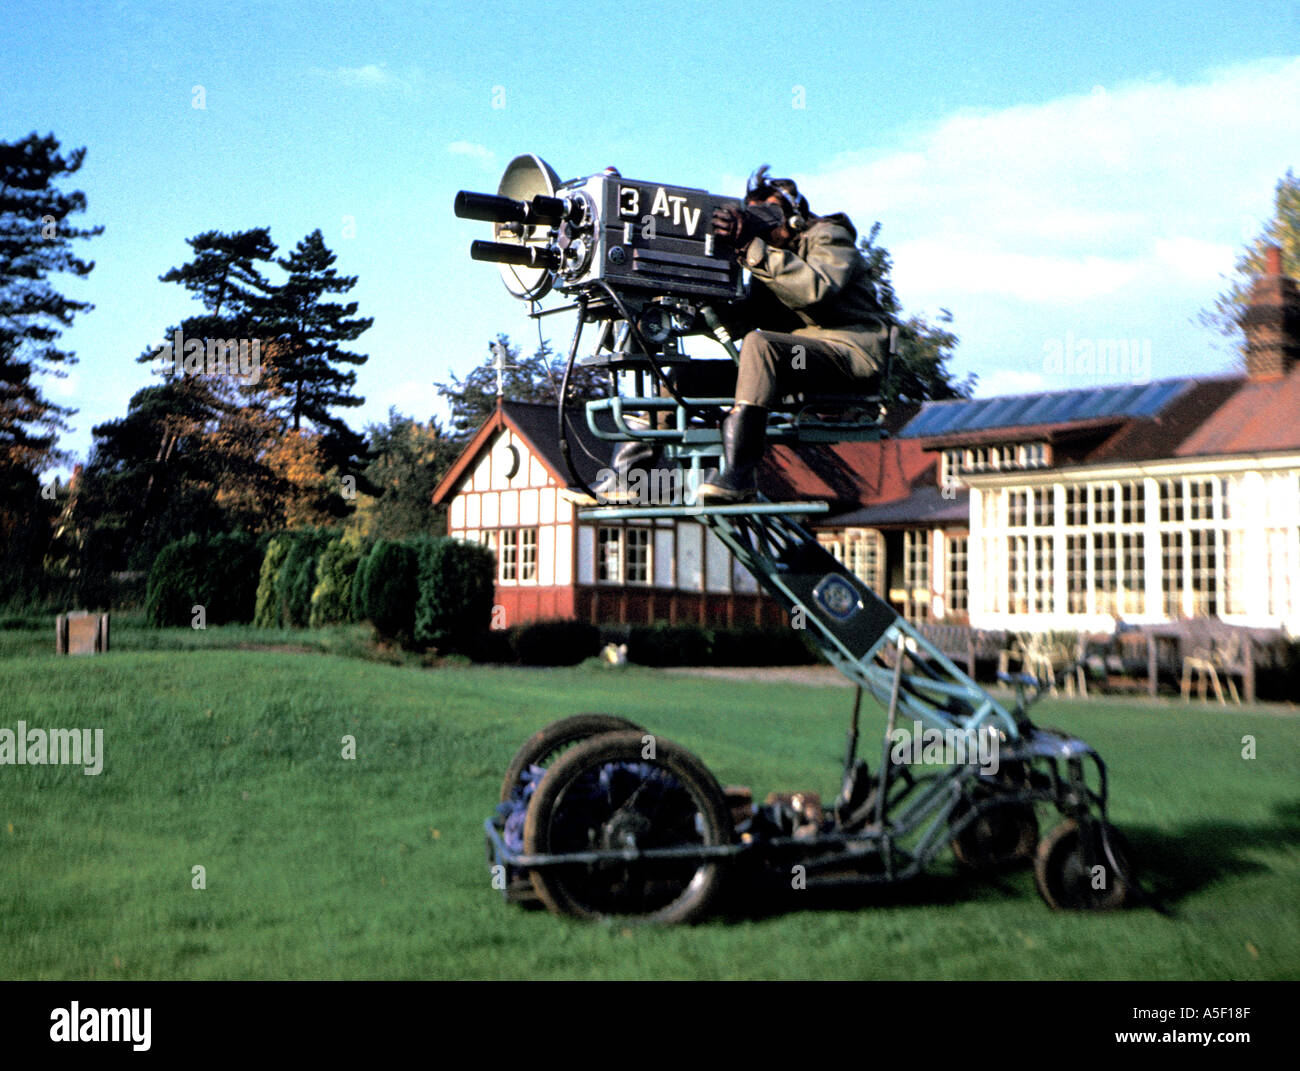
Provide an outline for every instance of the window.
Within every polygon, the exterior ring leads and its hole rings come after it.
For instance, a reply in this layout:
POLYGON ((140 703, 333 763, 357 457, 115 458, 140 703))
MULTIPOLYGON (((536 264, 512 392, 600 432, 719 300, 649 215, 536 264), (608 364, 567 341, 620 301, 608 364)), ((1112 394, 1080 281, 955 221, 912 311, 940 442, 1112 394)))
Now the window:
POLYGON ((1160 480, 1158 487, 1160 507, 1160 520, 1162 524, 1175 523, 1182 523, 1185 519, 1186 505, 1183 486, 1183 482, 1180 478, 1160 480))
POLYGON ((623 584, 649 584, 651 576, 651 530, 647 527, 599 527, 597 538, 597 580, 602 583, 623 584))
POLYGON ((968 537, 946 537, 946 577, 947 609, 950 614, 965 614, 968 610, 968 537))
POLYGON ((1033 491, 1034 501, 1034 525, 1041 528, 1051 528, 1054 523, 1054 487, 1038 487, 1033 491))
POLYGON ((1099 525, 1113 525, 1116 521, 1117 512, 1116 505, 1117 490, 1115 486, 1110 484, 1090 485, 1090 490, 1092 498, 1093 516, 1092 523, 1099 525))
POLYGON ((1008 527, 1025 527, 1028 522, 1028 504, 1029 492, 1025 490, 1013 490, 1008 493, 1008 527))
POLYGON ((1214 516, 1213 502, 1214 498, 1214 480, 1207 478, 1192 478, 1187 481, 1187 507, 1188 511, 1187 520, 1212 520, 1214 516))
POLYGON ((538 532, 536 528, 519 529, 520 560, 519 565, 519 580, 524 581, 535 581, 537 577, 537 558, 538 532))
POLYGON ((904 582, 906 591, 905 600, 905 616, 911 621, 927 621, 930 615, 930 597, 929 532, 924 530, 911 530, 904 533, 904 582))
POLYGON ((845 552, 843 560, 846 567, 874 591, 879 591, 883 585, 883 557, 882 538, 878 531, 871 529, 848 529, 845 533, 845 552))
POLYGON ((963 451, 956 449, 949 449, 942 452, 939 474, 940 486, 946 488, 963 486, 960 477, 960 472, 962 467, 963 451))
POLYGON ((1027 536, 1013 536, 1008 539, 1008 582, 1010 594, 1009 610, 1014 613, 1027 613, 1029 609, 1029 589, 1028 540, 1027 536))
POLYGON ((1197 616, 1212 616, 1218 613, 1218 598, 1216 568, 1216 538, 1213 529, 1191 529, 1187 534, 1190 539, 1191 582, 1192 590, 1192 615, 1197 616))
POLYGON ((503 581, 516 581, 518 577, 518 530, 512 529, 507 529, 500 532, 499 577, 503 581))
POLYGON ((602 527, 598 529, 597 576, 598 582, 621 583, 623 575, 623 553, 622 528, 602 527))
POLYGON ((882 590, 884 583, 883 567, 884 563, 883 538, 878 530, 862 528, 847 528, 840 534, 823 534, 818 537, 822 546, 869 587, 876 591, 882 590))
POLYGON ((1071 486, 1066 488, 1066 514, 1065 521, 1066 525, 1075 527, 1088 525, 1088 490, 1086 486, 1071 486))
POLYGON ((948 449, 942 452, 941 473, 941 482, 945 475, 950 479, 955 478, 958 472, 1010 471, 1045 467, 1048 463, 1047 444, 1042 442, 1005 444, 961 449, 948 449))
POLYGON ((501 581, 514 582, 535 582, 537 578, 537 552, 538 530, 534 528, 502 529, 497 536, 498 542, 498 576, 501 581))
MULTIPOLYGON (((1183 538, 1184 534, 1176 531, 1169 531, 1160 533, 1162 564, 1162 583, 1163 613, 1170 619, 1184 616, 1184 595, 1186 572, 1184 565, 1183 538)), ((1161 501, 1163 514, 1165 510, 1166 501, 1162 487, 1161 501)))
POLYGON ((1034 563, 1031 611, 1049 613, 1053 605, 1053 539, 1049 536, 1033 536, 1034 563))
POLYGON ((1127 481, 1119 484, 1120 512, 1120 523, 1127 525, 1140 525, 1144 523, 1144 484, 1140 481, 1127 481))
POLYGON ((819 544, 833 556, 837 561, 842 563, 844 558, 844 553, 843 546, 840 540, 833 535, 821 534, 818 537, 819 544))
POLYGON ((1053 602, 1053 540, 1051 536, 1011 536, 1008 541, 1008 579, 1011 596, 1009 608, 1012 613, 1051 612, 1053 602))
POLYGON ((1128 615, 1139 614, 1145 612, 1145 583, 1144 534, 1140 532, 1121 533, 1119 539, 1120 561, 1120 584, 1119 613, 1128 615))
POLYGON ((1116 538, 1113 533, 1095 533, 1093 536, 1094 586, 1097 613, 1115 613, 1118 608, 1118 574, 1116 538))
POLYGON ((1088 537, 1083 535, 1071 535, 1066 537, 1067 599, 1067 612, 1073 614, 1087 613, 1088 575, 1088 537))
POLYGON ((626 555, 625 582, 629 584, 648 584, 650 580, 650 544, 651 530, 646 527, 631 527, 625 530, 626 546, 626 555))
POLYGON ((1046 467, 1047 463, 1047 456, 1046 443, 1027 443, 1020 447, 1020 464, 1026 468, 1046 467))

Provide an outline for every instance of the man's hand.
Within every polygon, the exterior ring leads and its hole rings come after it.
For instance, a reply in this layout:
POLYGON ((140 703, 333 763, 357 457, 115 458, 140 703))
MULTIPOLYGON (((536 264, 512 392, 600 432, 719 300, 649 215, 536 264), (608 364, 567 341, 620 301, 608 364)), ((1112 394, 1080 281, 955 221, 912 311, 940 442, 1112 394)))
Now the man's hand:
POLYGON ((714 211, 712 218, 712 229, 714 235, 729 242, 738 253, 744 249, 754 237, 767 239, 773 231, 785 222, 780 208, 774 205, 760 204, 741 207, 728 205, 714 211))

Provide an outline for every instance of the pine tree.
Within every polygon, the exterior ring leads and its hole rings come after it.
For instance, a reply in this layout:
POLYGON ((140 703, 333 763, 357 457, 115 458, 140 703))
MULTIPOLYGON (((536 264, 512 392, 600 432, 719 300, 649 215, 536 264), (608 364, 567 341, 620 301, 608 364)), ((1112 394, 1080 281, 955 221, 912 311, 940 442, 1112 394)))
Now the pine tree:
POLYGON ((277 248, 270 238, 269 228, 258 228, 230 234, 210 230, 186 241, 195 255, 191 261, 160 276, 160 282, 177 282, 193 293, 207 311, 207 317, 195 318, 196 331, 203 327, 202 320, 211 320, 216 332, 211 337, 237 337, 251 331, 271 288, 258 265, 270 262, 277 248))
POLYGON ((83 192, 59 190, 57 182, 81 169, 85 148, 62 154, 55 136, 32 134, 19 142, 0 143, 0 467, 36 473, 51 462, 65 459, 56 448, 58 432, 68 430, 65 419, 75 411, 55 404, 45 397, 33 376, 42 373, 65 376, 62 367, 76 362, 74 354, 58 347, 61 329, 70 325, 75 315, 93 309, 93 305, 64 297, 47 280, 51 274, 89 275, 94 265, 73 255, 72 241, 100 235, 104 227, 76 228, 68 219, 87 208, 83 192))
MULTIPOLYGON (((190 502, 194 488, 179 489, 182 478, 196 479, 201 471, 212 495, 260 506, 231 520, 258 529, 273 510, 267 500, 282 484, 260 459, 279 429, 264 416, 269 382, 245 383, 224 374, 170 375, 164 387, 147 396, 149 417, 158 437, 155 457, 145 465, 147 476, 135 509, 136 527, 131 539, 142 540, 149 525, 164 518, 162 503, 175 497, 190 502), (210 454, 177 460, 181 452, 210 454)), ((261 267, 270 263, 277 249, 266 227, 227 234, 210 230, 187 240, 194 258, 162 274, 159 281, 179 283, 199 300, 204 312, 182 321, 179 330, 184 341, 242 340, 251 354, 255 342, 259 353, 269 344, 264 324, 271 287, 261 267)), ((157 360, 160 351, 149 347, 138 359, 141 363, 157 360)), ((163 354, 170 353, 176 328, 168 328, 163 354)), ((186 534, 186 530, 162 533, 173 539, 186 534)))
POLYGON ((359 471, 365 441, 332 411, 338 408, 356 408, 365 401, 351 392, 356 382, 356 371, 339 365, 361 366, 368 358, 342 347, 356 340, 373 325, 373 318, 356 316, 358 303, 341 304, 322 300, 326 295, 345 294, 355 286, 358 278, 338 275, 333 266, 337 258, 326 246, 319 228, 300 241, 290 256, 276 261, 288 274, 287 280, 275 289, 266 306, 267 321, 277 340, 280 351, 273 370, 279 398, 274 408, 295 432, 306 422, 323 434, 322 445, 327 461, 342 471, 359 471))

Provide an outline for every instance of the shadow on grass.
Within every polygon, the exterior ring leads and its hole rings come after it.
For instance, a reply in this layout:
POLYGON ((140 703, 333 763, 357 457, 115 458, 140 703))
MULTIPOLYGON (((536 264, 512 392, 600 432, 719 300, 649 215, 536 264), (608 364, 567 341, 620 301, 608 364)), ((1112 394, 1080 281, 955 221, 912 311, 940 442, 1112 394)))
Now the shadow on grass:
POLYGON ((1289 801, 1273 806, 1273 822, 1249 823, 1221 820, 1200 820, 1171 830, 1125 826, 1124 832, 1132 846, 1142 884, 1160 905, 1173 905, 1225 878, 1267 871, 1267 865, 1251 857, 1251 852, 1300 846, 1300 801, 1289 801))
MULTIPOLYGON (((1300 800, 1275 805, 1273 822, 1258 823, 1199 821, 1172 830, 1125 826, 1123 832, 1131 847, 1143 896, 1135 908, 1147 907, 1169 916, 1174 905, 1226 878, 1268 871, 1268 865, 1250 857, 1253 851, 1300 846, 1300 800)), ((740 871, 732 875, 714 917, 727 922, 756 921, 801 911, 850 911, 896 907, 930 907, 1027 897, 1024 876, 1033 872, 1030 864, 986 875, 961 868, 940 868, 903 882, 840 886, 792 890, 789 875, 778 871, 740 871)))
POLYGON ((893 883, 852 884, 794 889, 789 876, 778 872, 738 872, 731 875, 722 898, 712 916, 724 922, 759 921, 799 912, 818 911, 855 911, 896 907, 956 906, 960 904, 1021 898, 1026 896, 1022 877, 1033 869, 1028 865, 991 874, 980 874, 960 868, 924 873, 907 880, 893 883))

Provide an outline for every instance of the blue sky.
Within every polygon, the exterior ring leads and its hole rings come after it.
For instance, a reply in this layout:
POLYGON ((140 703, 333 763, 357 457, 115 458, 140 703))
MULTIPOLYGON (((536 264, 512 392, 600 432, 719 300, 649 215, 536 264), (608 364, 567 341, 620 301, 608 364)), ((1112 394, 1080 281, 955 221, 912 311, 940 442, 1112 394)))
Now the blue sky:
MULTIPOLYGON (((421 419, 445 411, 431 384, 477 365, 498 331, 531 348, 538 331, 489 266, 470 262, 466 248, 487 226, 453 218, 450 205, 458 188, 493 190, 505 164, 518 153, 538 153, 567 180, 614 164, 627 176, 736 194, 758 163, 798 178, 815 212, 847 211, 864 231, 878 219, 906 312, 951 310, 960 340, 953 370, 979 374, 981 395, 1229 370, 1236 355, 1195 319, 1221 289, 1237 252, 1269 215, 1276 180, 1300 162, 1300 5, 1294 2, 1070 3, 624 3, 69 3, 7 4, 0 54, 0 139, 52 131, 66 148, 86 146, 86 163, 73 182, 90 201, 83 221, 107 228, 79 251, 98 265, 88 279, 65 281, 64 292, 96 304, 63 337, 81 360, 64 380, 44 379, 48 395, 79 410, 62 445, 85 457, 94 424, 123 415, 129 396, 152 379, 137 355, 198 306, 159 275, 188 258, 187 236, 268 225, 283 255, 318 226, 374 326, 355 347, 371 357, 358 376, 367 405, 349 415, 355 425, 384 419, 390 406, 421 419), (1087 341, 1131 340, 1132 367, 1078 368, 1059 357, 1087 341)), ((543 321, 547 337, 562 348, 573 325, 564 317, 543 321)))

